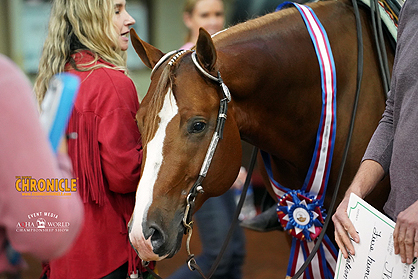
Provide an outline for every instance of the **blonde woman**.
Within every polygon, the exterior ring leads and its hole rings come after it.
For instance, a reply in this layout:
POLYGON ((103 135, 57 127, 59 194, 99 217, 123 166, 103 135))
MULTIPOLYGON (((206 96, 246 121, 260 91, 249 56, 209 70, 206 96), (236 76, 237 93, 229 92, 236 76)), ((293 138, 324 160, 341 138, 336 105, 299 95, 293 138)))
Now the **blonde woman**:
POLYGON ((124 51, 128 48, 128 37, 130 26, 136 22, 126 11, 126 0, 55 0, 52 7, 48 33, 41 59, 35 89, 39 102, 43 99, 49 80, 54 74, 65 71, 75 74, 81 79, 81 85, 67 129, 68 138, 68 153, 72 160, 75 174, 78 180, 77 189, 84 203, 85 219, 81 233, 67 254, 49 263, 48 278, 125 278, 140 269, 140 260, 128 242, 127 225, 133 210, 136 188, 139 180, 142 157, 142 147, 135 119, 139 104, 134 84, 127 75, 124 51))

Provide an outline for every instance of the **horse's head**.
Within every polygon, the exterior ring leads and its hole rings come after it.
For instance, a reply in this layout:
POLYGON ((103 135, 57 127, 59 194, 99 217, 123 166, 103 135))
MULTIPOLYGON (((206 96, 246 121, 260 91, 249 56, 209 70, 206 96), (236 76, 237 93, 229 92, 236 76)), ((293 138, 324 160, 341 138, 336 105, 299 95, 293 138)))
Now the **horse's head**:
MULTIPOLYGON (((181 52, 176 55, 165 55, 159 50, 138 38, 133 29, 131 35, 134 48, 145 65, 153 69, 150 86, 137 114, 138 127, 142 135, 144 152, 141 178, 136 195, 136 204, 129 226, 129 235, 131 243, 143 261, 158 260, 173 256, 179 249, 185 229, 183 225, 187 198, 202 171, 202 166, 217 126, 219 115, 220 101, 224 96, 220 85, 203 74, 192 60, 192 51, 181 52)), ((241 162, 241 142, 231 105, 223 131, 223 136, 214 152, 212 162, 202 183, 203 193, 197 194, 195 202, 197 210, 207 198, 224 193, 232 184, 238 173, 241 162)), ((217 54, 211 38, 207 32, 202 29, 196 47, 196 62, 209 74, 217 77, 217 54)))

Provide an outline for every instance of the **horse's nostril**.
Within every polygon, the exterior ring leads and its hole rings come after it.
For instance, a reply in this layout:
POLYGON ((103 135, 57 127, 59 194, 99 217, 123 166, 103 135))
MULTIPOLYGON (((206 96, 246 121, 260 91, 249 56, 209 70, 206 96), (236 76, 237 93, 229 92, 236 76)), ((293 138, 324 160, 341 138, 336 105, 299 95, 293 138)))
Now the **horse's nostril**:
POLYGON ((155 226, 151 226, 153 227, 150 227, 150 231, 152 231, 151 238, 151 242, 154 252, 154 253, 158 254, 158 250, 164 245, 164 241, 165 239, 164 234, 161 229, 155 226))
POLYGON ((154 228, 154 231, 151 237, 151 242, 157 242, 163 240, 163 238, 162 234, 159 230, 155 230, 154 228))

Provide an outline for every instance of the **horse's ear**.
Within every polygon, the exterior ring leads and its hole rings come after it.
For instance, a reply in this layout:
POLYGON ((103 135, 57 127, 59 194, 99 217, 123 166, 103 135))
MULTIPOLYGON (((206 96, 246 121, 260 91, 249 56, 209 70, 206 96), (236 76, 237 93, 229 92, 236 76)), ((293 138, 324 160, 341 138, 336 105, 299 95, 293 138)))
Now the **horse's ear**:
POLYGON ((196 52, 199 63, 206 69, 210 72, 212 70, 216 62, 217 58, 216 50, 213 43, 212 39, 209 33, 204 29, 203 28, 199 28, 199 34, 198 39, 196 45, 196 52))
POLYGON ((132 43, 133 46, 136 52, 142 61, 148 68, 152 69, 164 54, 163 52, 151 45, 140 39, 139 37, 133 28, 131 28, 130 31, 130 35, 132 43))

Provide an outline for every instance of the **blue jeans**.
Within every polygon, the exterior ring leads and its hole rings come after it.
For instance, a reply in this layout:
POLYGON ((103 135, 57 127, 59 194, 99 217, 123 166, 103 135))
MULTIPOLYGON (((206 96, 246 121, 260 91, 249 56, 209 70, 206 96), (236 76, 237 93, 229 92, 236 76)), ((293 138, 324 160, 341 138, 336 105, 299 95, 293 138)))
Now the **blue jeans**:
MULTIPOLYGON (((208 199, 198 211, 194 214, 194 219, 197 223, 200 238, 202 246, 202 253, 195 258, 197 263, 206 276, 220 251, 225 238, 231 225, 236 205, 234 198, 233 190, 228 190, 226 193, 218 197, 208 199)), ((242 266, 244 262, 245 254, 245 236, 242 228, 237 225, 227 247, 218 267, 212 278, 215 279, 242 279, 242 266)), ((167 279, 202 279, 198 271, 190 271, 185 263, 167 279)))

